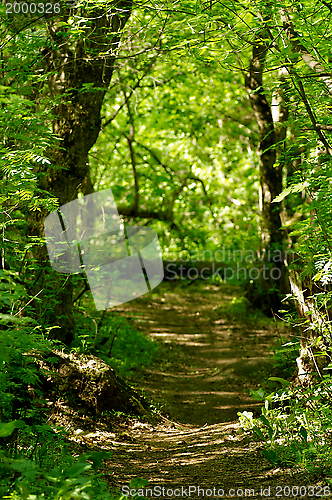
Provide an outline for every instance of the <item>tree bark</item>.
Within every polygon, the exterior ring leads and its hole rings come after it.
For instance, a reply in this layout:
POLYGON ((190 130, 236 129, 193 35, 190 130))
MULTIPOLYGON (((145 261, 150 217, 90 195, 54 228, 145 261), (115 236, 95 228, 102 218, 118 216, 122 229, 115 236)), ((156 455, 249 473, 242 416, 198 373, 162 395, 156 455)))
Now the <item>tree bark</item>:
POLYGON ((263 85, 263 75, 267 49, 264 39, 267 35, 262 31, 256 35, 253 47, 253 51, 248 70, 245 76, 245 87, 258 125, 260 138, 258 148, 260 179, 260 211, 262 219, 262 229, 261 233, 263 261, 271 270, 268 280, 261 278, 259 283, 252 283, 248 284, 247 296, 254 306, 261 308, 265 313, 270 315, 272 310, 278 310, 280 303, 280 292, 284 292, 285 274, 285 266, 282 258, 272 262, 269 261, 270 250, 282 252, 283 248, 284 233, 281 229, 281 203, 272 203, 275 197, 282 192, 282 164, 276 164, 277 154, 276 144, 284 133, 282 129, 276 132, 274 124, 270 105, 267 99, 263 85), (272 277, 272 265, 276 270, 272 277))
POLYGON ((314 293, 321 292, 313 282, 311 276, 303 280, 297 271, 291 270, 289 274, 289 278, 291 286, 291 290, 294 297, 298 316, 301 321, 299 327, 301 336, 300 341, 300 348, 299 355, 297 359, 298 373, 298 379, 301 385, 308 386, 319 377, 322 378, 322 370, 328 365, 329 360, 327 355, 322 355, 326 350, 323 339, 321 332, 325 321, 324 317, 318 309, 315 303, 314 293), (317 330, 322 336, 321 340, 317 343, 317 330), (307 320, 305 324, 303 320, 307 320))
POLYGON ((253 52, 245 79, 245 85, 253 111, 255 115, 259 129, 260 140, 258 147, 260 174, 260 205, 263 224, 263 243, 265 248, 274 244, 281 246, 283 238, 283 234, 280 230, 281 225, 280 210, 280 204, 276 203, 272 204, 273 199, 282 191, 282 170, 280 166, 275 166, 276 158, 276 147, 277 140, 270 106, 265 95, 263 84, 263 74, 266 55, 266 45, 261 41, 264 37, 264 33, 259 33, 256 36, 253 52))
MULTIPOLYGON (((86 194, 92 190, 89 179, 88 152, 97 140, 101 125, 100 112, 104 97, 111 80, 122 28, 128 20, 132 6, 132 0, 121 0, 113 2, 113 8, 94 9, 86 15, 86 27, 78 40, 68 33, 70 29, 58 24, 60 19, 50 19, 47 24, 48 40, 48 47, 45 51, 46 70, 50 76, 48 82, 49 94, 57 103, 54 112, 53 131, 60 138, 59 146, 50 150, 48 154, 52 164, 46 168, 42 166, 38 173, 40 180, 39 187, 55 196, 58 200, 60 206, 76 199, 80 190, 86 194)), ((58 286, 53 282, 53 286, 58 288, 58 294, 48 321, 60 327, 53 331, 52 336, 68 345, 73 339, 75 327, 72 308, 73 303, 71 278, 64 280, 59 275, 58 286)), ((47 213, 31 213, 31 236, 43 237, 43 226, 47 213)), ((45 266, 48 261, 46 249, 44 246, 37 254, 37 260, 45 266)), ((45 271, 34 287, 47 287, 48 278, 45 271)), ((41 304, 38 309, 40 313, 45 304, 41 304)), ((62 15, 61 21, 66 20, 66 16, 62 15)), ((67 20, 70 13, 68 9, 67 20)))
POLYGON ((116 374, 114 370, 102 360, 95 356, 89 355, 66 354, 60 351, 53 351, 51 355, 52 359, 51 363, 43 359, 36 360, 43 374, 41 383, 45 394, 51 401, 64 399, 68 405, 77 411, 89 412, 96 416, 102 412, 115 410, 151 418, 148 404, 116 374))

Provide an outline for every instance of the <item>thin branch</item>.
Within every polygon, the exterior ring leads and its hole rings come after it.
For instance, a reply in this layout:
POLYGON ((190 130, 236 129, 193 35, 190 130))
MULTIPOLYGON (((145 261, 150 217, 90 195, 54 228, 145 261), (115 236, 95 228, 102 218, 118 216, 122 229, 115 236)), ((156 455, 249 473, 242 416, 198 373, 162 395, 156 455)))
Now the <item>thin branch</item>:
POLYGON ((153 150, 139 142, 136 141, 137 146, 138 145, 150 153, 151 156, 157 161, 160 166, 162 166, 167 173, 171 178, 173 181, 173 174, 170 168, 160 160, 153 150))
MULTIPOLYGON (((300 96, 304 104, 311 122, 312 122, 313 128, 317 133, 321 142, 322 142, 325 148, 328 155, 332 155, 332 150, 329 145, 327 140, 321 130, 328 130, 317 124, 316 118, 314 113, 307 98, 303 84, 297 73, 294 69, 292 61, 288 60, 289 64, 285 67, 291 78, 295 89, 300 96), (298 83, 298 87, 295 81, 295 78, 298 83)), ((281 54, 281 48, 274 42, 274 48, 281 54)), ((273 35, 268 31, 270 37, 273 35)), ((292 44, 294 51, 296 49, 292 44)), ((331 82, 332 85, 332 79, 331 82)))
MULTIPOLYGON (((134 193, 134 199, 132 209, 133 211, 137 210, 139 203, 139 186, 137 173, 135 156, 133 148, 133 141, 131 138, 131 133, 130 136, 126 137, 128 144, 129 149, 134 179, 135 192, 134 193)), ((130 129, 133 129, 132 125, 130 129)))
POLYGON ((111 356, 111 354, 114 342, 115 339, 122 322, 120 320, 120 322, 117 327, 112 340, 111 343, 110 348, 108 354, 109 359, 111 356))
POLYGON ((328 125, 320 124, 317 123, 316 125, 316 129, 321 130, 332 131, 332 125, 328 125))
POLYGON ((101 129, 103 131, 105 127, 111 123, 115 118, 117 115, 123 108, 126 104, 126 99, 129 100, 135 91, 140 85, 140 84, 150 71, 154 64, 157 58, 157 56, 155 56, 153 60, 146 69, 143 75, 139 78, 134 86, 131 90, 130 94, 128 95, 124 101, 120 106, 106 122, 102 124, 101 129))
POLYGON ((20 33, 25 29, 36 22, 48 15, 45 12, 43 15, 35 19, 34 19, 25 25, 15 33, 7 40, 0 46, 0 50, 1 50, 13 39, 20 33))
POLYGON ((79 294, 73 301, 73 304, 79 300, 84 293, 90 290, 90 287, 87 281, 88 280, 84 280, 85 282, 85 286, 84 288, 79 294))
POLYGON ((206 190, 205 184, 203 180, 193 175, 190 175, 187 179, 189 180, 193 180, 200 183, 202 186, 203 191, 205 196, 208 197, 208 194, 206 190))
POLYGON ((26 308, 41 292, 42 294, 43 289, 41 290, 33 297, 29 300, 25 306, 20 309, 14 316, 14 317, 16 316, 26 308))
POLYGON ((129 100, 127 94, 123 91, 129 119, 130 127, 130 131, 129 136, 125 136, 128 144, 133 172, 134 180, 135 191, 134 195, 134 199, 132 207, 133 212, 137 210, 139 203, 139 185, 136 166, 136 161, 134 152, 133 148, 134 134, 135 134, 134 127, 134 121, 130 106, 129 100))
POLYGON ((322 80, 325 84, 327 88, 330 95, 332 95, 332 76, 321 63, 314 58, 303 45, 298 42, 299 37, 298 33, 294 30, 293 24, 290 18, 288 13, 284 10, 280 8, 280 17, 283 23, 283 28, 295 52, 296 52, 300 55, 302 59, 315 73, 319 74, 322 80), (329 76, 321 76, 326 73, 329 76))
MULTIPOLYGON (((309 117, 313 125, 314 129, 315 129, 320 140, 323 144, 325 148, 328 155, 332 155, 332 150, 327 140, 322 132, 320 128, 317 127, 317 124, 315 116, 313 110, 312 110, 304 89, 304 87, 301 81, 299 79, 298 83, 299 87, 298 91, 301 97, 307 111, 309 117)), ((296 89, 295 81, 294 85, 296 89)))
POLYGON ((328 3, 323 0, 318 0, 323 4, 332 12, 332 5, 328 3))
POLYGON ((173 222, 173 218, 169 216, 168 211, 159 211, 159 212, 151 210, 146 210, 138 207, 136 210, 133 210, 132 207, 118 206, 118 213, 121 215, 131 217, 136 217, 144 219, 156 219, 162 221, 166 221, 173 222))

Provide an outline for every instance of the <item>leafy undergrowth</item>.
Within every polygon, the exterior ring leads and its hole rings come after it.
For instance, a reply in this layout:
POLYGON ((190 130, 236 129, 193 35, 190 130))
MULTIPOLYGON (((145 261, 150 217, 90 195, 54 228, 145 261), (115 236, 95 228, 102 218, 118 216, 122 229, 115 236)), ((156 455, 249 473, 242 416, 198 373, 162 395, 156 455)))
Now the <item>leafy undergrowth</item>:
POLYGON ((135 328, 132 320, 128 320, 115 312, 99 315, 97 312, 91 315, 83 314, 78 314, 77 319, 78 323, 76 337, 72 347, 79 353, 84 353, 95 354, 116 370, 120 376, 134 379, 136 374, 138 374, 142 366, 146 367, 150 365, 156 357, 161 356, 161 352, 160 345, 152 340, 135 328))
POLYGON ((261 326, 265 326, 271 323, 271 319, 266 316, 261 310, 253 308, 253 307, 249 300, 244 296, 235 296, 231 301, 230 304, 222 304, 215 310, 218 315, 225 318, 232 320, 240 321, 242 323, 247 323, 252 325, 261 326))
MULTIPOLYGON (((225 432, 222 448, 215 433, 217 424, 201 426, 199 430, 170 422, 168 432, 162 434, 158 442, 154 438, 156 430, 143 421, 135 423, 136 434, 132 433, 129 419, 122 413, 98 415, 98 419, 87 415, 79 415, 59 401, 54 405, 44 404, 38 390, 32 406, 28 393, 16 393, 23 383, 17 381, 18 368, 28 384, 36 381, 38 374, 23 351, 40 348, 35 337, 27 335, 17 336, 17 330, 8 330, 0 340, 1 353, 7 352, 5 364, 19 367, 11 372, 3 370, 0 382, 0 393, 4 409, 0 432, 2 469, 0 483, 0 497, 18 500, 85 499, 119 500, 122 494, 113 492, 111 480, 107 484, 102 480, 107 476, 109 480, 113 471, 119 471, 122 462, 131 474, 130 480, 138 487, 142 471, 152 477, 153 470, 144 468, 141 463, 152 464, 157 458, 164 461, 164 469, 170 477, 171 466, 167 457, 180 453, 178 463, 182 464, 189 451, 188 476, 192 482, 195 472, 192 460, 200 460, 199 450, 210 443, 213 436, 217 439, 210 456, 220 451, 219 460, 224 460, 225 470, 229 470, 228 458, 240 470, 238 450, 225 455, 227 443, 242 439, 225 432), (13 411, 17 394, 20 398, 19 410, 13 411), (188 435, 192 431, 192 446, 188 449, 188 435), (182 435, 183 443, 178 441, 177 434, 182 435), (165 445, 165 435, 169 442, 165 445)), ((282 390, 272 397, 266 385, 264 390, 252 391, 256 401, 266 402, 261 416, 256 418, 248 411, 239 415, 243 426, 265 445, 263 454, 273 467, 296 469, 300 467, 313 476, 330 477, 331 461, 329 426, 331 419, 328 396, 331 387, 327 383, 315 392, 296 392, 285 382, 282 390), (308 409, 307 400, 314 402, 308 409)), ((178 328, 178 343, 181 348, 184 373, 187 379, 181 383, 178 363, 170 363, 170 378, 164 382, 165 386, 190 389, 195 403, 191 408, 200 409, 205 416, 208 400, 221 404, 218 388, 215 395, 210 392, 202 401, 196 391, 207 381, 218 381, 214 361, 211 357, 211 342, 217 338, 231 338, 242 347, 241 333, 237 328, 231 333, 218 318, 220 314, 213 302, 220 304, 221 290, 198 286, 194 296, 195 284, 188 295, 175 294, 171 297, 155 296, 149 310, 157 314, 160 321, 163 304, 168 317, 170 332, 174 341, 174 330, 178 328), (207 354, 212 369, 206 373, 207 365, 205 358, 201 360, 204 346, 203 335, 205 330, 207 354), (189 342, 199 332, 199 348, 185 344, 183 350, 181 342, 189 342), (211 339, 209 334, 215 327, 217 331, 211 339), (192 325, 193 333, 188 333, 188 325, 192 325), (168 312, 174 303, 173 313, 168 312)), ((100 354, 121 366, 125 375, 132 377, 140 372, 140 363, 147 365, 162 358, 163 347, 135 328, 131 322, 113 313, 109 316, 83 317, 74 348, 79 352, 100 354), (131 359, 126 365, 120 361, 127 356, 131 359)), ((226 292, 223 300, 233 304, 228 310, 234 319, 238 313, 245 315, 248 310, 246 301, 230 298, 226 292)), ((255 464, 262 459, 260 449, 247 449, 244 442, 242 448, 243 467, 247 468, 249 454, 255 464)), ((283 345, 274 347, 278 369, 283 371, 283 352, 288 348, 283 345)), ((202 478, 210 481, 216 473, 213 467, 218 461, 208 464, 202 478)), ((156 325, 145 309, 139 325, 156 325)), ((181 392, 176 391, 174 405, 180 406, 181 392)), ((296 351, 288 353, 287 363, 291 366, 296 351)), ((281 379, 275 377, 268 382, 280 387, 281 379)), ((262 473, 252 465, 252 478, 262 473)), ((183 399, 188 408, 188 394, 184 391, 183 399)), ((160 322, 164 336, 167 321, 160 322)), ((249 376, 240 372, 239 382, 249 376)), ((221 352, 217 344, 216 348, 217 362, 221 352)), ((180 473, 174 466, 173 479, 180 473)), ((160 381, 165 378, 166 373, 159 373, 160 381)), ((244 364, 246 358, 240 358, 239 366, 244 364)), ((245 329, 247 337, 250 332, 249 327, 245 329)))
MULTIPOLYGON (((126 498, 106 483, 104 479, 106 473, 112 471, 112 451, 110 451, 110 440, 126 438, 129 423, 138 419, 119 412, 113 412, 101 415, 97 420, 91 415, 80 416, 73 410, 60 404, 57 413, 48 415, 52 425, 45 423, 28 425, 21 419, 0 424, 0 439, 1 443, 0 458, 0 499, 25 500, 119 500, 126 498), (86 439, 97 434, 103 438, 103 447, 90 446, 88 451, 81 441, 83 435, 86 439)), ((131 487, 138 488, 140 483, 140 478, 134 478, 131 487)), ((46 414, 42 417, 46 421, 46 414)))
MULTIPOLYGON (((0 314, 0 483, 0 498, 15 500, 118 500, 121 496, 112 493, 102 478, 101 468, 107 463, 112 468, 112 454, 108 448, 83 450, 73 439, 77 430, 66 416, 70 411, 61 400, 53 402, 44 399, 40 370, 34 360, 37 355, 51 356, 53 348, 65 348, 58 342, 48 339, 48 331, 29 317, 18 318, 12 315, 0 314)), ((139 363, 150 363, 157 348, 154 343, 148 340, 123 319, 112 316, 106 319, 95 338, 82 322, 74 347, 78 352, 101 353, 120 373, 130 373, 139 367, 139 363), (106 336, 111 339, 111 347, 106 342, 99 347, 98 342, 106 336), (141 352, 141 359, 137 361, 137 352, 141 352)), ((121 415, 101 415, 102 420, 106 418, 108 427, 116 426, 121 415)), ((7 278, 0 281, 0 289, 6 292, 9 287, 7 278)), ((14 293, 19 287, 14 283, 11 287, 14 293)), ((91 422, 92 428, 96 424, 91 422)))
MULTIPOLYGON (((307 348, 311 353, 317 373, 308 373, 303 385, 298 376, 297 360, 303 347, 303 343, 298 334, 292 335, 292 341, 284 342, 280 335, 270 349, 273 354, 274 365, 278 376, 270 377, 262 383, 260 389, 250 391, 254 400, 262 402, 261 415, 255 418, 252 412, 238 412, 241 425, 264 443, 263 455, 273 466, 286 467, 298 467, 308 473, 309 477, 317 477, 322 478, 328 487, 332 487, 332 390, 330 332, 330 322, 326 317, 323 326, 319 324, 319 333, 307 348), (324 358, 321 370, 317 366, 315 356, 324 358), (321 346, 319 351, 314 356, 312 351, 317 345, 321 346)), ((285 316, 286 321, 297 327, 299 321, 296 314, 287 312, 285 316)), ((317 324, 311 323, 307 330, 318 328, 317 324)))
POLYGON ((324 375, 321 380, 311 386, 305 388, 278 377, 270 377, 271 381, 281 384, 282 388, 271 393, 266 392, 263 388, 257 391, 251 391, 252 395, 255 400, 264 402, 260 416, 255 419, 252 412, 238 412, 241 426, 264 443, 263 455, 273 466, 286 467, 298 467, 306 471, 311 478, 322 478, 327 486, 332 486, 332 379, 331 375, 324 375))

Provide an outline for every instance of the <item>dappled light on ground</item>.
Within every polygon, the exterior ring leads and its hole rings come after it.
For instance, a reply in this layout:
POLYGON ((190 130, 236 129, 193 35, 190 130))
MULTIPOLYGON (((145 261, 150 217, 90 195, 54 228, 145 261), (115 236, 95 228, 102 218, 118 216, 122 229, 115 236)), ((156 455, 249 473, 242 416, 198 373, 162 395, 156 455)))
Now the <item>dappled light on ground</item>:
MULTIPOLYGON (((117 311, 128 318, 136 318, 136 326, 147 335, 163 343, 161 356, 148 368, 143 368, 134 382, 137 388, 163 409, 158 423, 127 419, 119 427, 111 429, 112 422, 83 424, 94 429, 76 431, 73 438, 83 449, 112 450, 112 459, 104 464, 103 474, 112 489, 119 491, 133 479, 139 477, 149 481, 149 487, 187 488, 195 485, 204 488, 219 487, 224 491, 223 498, 234 498, 234 494, 229 494, 230 488, 251 489, 247 496, 262 497, 261 490, 272 487, 268 498, 275 498, 272 485, 300 485, 309 484, 305 474, 296 470, 281 469, 270 464, 263 456, 261 451, 262 443, 252 439, 251 435, 241 430, 237 417, 238 412, 251 411, 259 415, 261 404, 251 398, 249 389, 258 389, 261 383, 272 371, 272 361, 269 355, 269 347, 274 341, 274 328, 272 322, 252 316, 236 318, 219 307, 226 304, 231 312, 231 300, 240 293, 239 288, 208 286, 198 283, 191 285, 190 289, 162 284, 158 294, 154 293, 118 307, 117 311)), ((203 496, 192 493, 189 498, 197 500, 203 496)), ((289 334, 279 326, 282 335, 285 339, 289 334)))
MULTIPOLYGON (((146 394, 162 404, 165 412, 178 421, 195 425, 213 424, 237 419, 237 411, 255 411, 261 406, 250 397, 249 389, 258 388, 263 376, 272 366, 268 350, 274 340, 275 330, 268 321, 264 329, 248 317, 238 320, 223 318, 218 310, 223 303, 230 307, 233 296, 229 293, 230 287, 223 285, 218 286, 199 282, 188 287, 164 286, 165 291, 160 287, 160 297, 155 293, 120 306, 117 310, 126 316, 135 317, 137 327, 152 338, 169 346, 168 363, 151 367, 145 370, 144 380, 140 382, 140 387, 146 394)), ((240 293, 239 289, 234 287, 233 294, 240 293)))

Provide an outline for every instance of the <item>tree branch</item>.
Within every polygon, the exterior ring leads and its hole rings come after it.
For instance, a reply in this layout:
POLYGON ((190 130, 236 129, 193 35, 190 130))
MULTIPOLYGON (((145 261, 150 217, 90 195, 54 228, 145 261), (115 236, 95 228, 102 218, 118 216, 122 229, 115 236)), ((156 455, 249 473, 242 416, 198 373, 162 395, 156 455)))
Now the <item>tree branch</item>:
MULTIPOLYGON (((316 118, 306 95, 304 87, 301 80, 298 80, 298 84, 299 88, 297 86, 293 78, 293 83, 294 87, 300 95, 303 102, 307 111, 309 118, 312 123, 313 127, 317 134, 320 140, 324 146, 328 155, 332 155, 332 150, 327 140, 321 130, 322 130, 317 124, 316 118)), ((287 68, 291 75, 293 73, 296 75, 295 71, 291 68, 287 68)))
MULTIPOLYGON (((154 64, 157 58, 157 56, 156 55, 146 69, 143 75, 137 80, 136 84, 132 88, 130 93, 127 97, 128 102, 135 91, 140 85, 140 84, 150 71, 154 64)), ((105 127, 111 123, 115 118, 117 115, 123 108, 126 104, 126 98, 123 103, 120 106, 107 121, 102 124, 101 129, 103 131, 105 127)))
POLYGON ((323 0, 318 0, 323 4, 332 12, 332 5, 327 2, 323 0))
POLYGON ((139 203, 139 185, 136 166, 136 161, 133 148, 134 134, 134 121, 130 106, 129 100, 124 90, 123 91, 128 114, 130 126, 130 131, 129 136, 125 136, 128 144, 133 172, 134 180, 134 186, 135 190, 134 195, 134 199, 132 207, 133 212, 137 211, 139 203))
POLYGON ((170 218, 168 211, 159 211, 159 212, 151 210, 147 210, 139 208, 139 207, 135 210, 132 209, 132 207, 119 206, 117 207, 119 215, 130 217, 136 217, 144 219, 156 219, 161 221, 170 222, 174 223, 173 218, 173 213, 170 218))
POLYGON ((320 124, 316 123, 316 128, 317 130, 321 130, 332 131, 332 125, 328 125, 320 124))
POLYGON ((153 150, 139 142, 136 141, 137 146, 138 145, 150 153, 151 156, 157 161, 160 166, 162 166, 167 173, 171 178, 173 181, 173 174, 170 168, 162 162, 154 152, 153 150))
POLYGON ((304 62, 316 73, 320 76, 321 80, 325 83, 329 93, 332 97, 332 76, 321 63, 314 58, 302 44, 298 42, 299 37, 298 33, 294 30, 293 24, 288 13, 284 10, 280 8, 280 17, 283 24, 283 28, 295 52, 299 54, 304 62))

